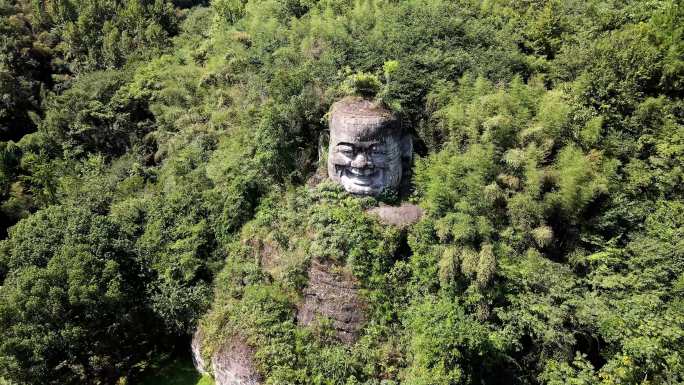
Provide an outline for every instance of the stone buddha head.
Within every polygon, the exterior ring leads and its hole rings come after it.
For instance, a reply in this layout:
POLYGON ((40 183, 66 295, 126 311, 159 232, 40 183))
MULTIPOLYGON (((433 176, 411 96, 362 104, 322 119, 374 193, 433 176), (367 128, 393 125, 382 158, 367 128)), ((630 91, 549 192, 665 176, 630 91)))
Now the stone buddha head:
POLYGON ((333 104, 330 115, 330 137, 328 163, 328 173, 330 178, 340 184, 350 193, 361 195, 377 195, 386 189, 397 189, 401 183, 405 168, 409 166, 412 154, 412 146, 411 137, 404 132, 396 115, 381 105, 367 99, 356 97, 349 97, 333 104))

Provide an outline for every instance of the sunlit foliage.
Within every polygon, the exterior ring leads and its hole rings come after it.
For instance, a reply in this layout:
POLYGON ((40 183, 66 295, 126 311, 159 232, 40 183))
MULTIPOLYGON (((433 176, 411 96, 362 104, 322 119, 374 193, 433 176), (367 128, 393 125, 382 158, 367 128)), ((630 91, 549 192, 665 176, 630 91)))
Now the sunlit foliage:
POLYGON ((0 376, 14 384, 134 384, 162 353, 186 349, 188 336, 201 324, 207 336, 206 356, 226 337, 238 332, 255 348, 257 366, 267 384, 674 384, 684 382, 684 168, 684 7, 674 0, 635 1, 259 0, 170 1, 0 0, 0 237, 0 376), (312 187, 325 163, 326 113, 333 101, 350 93, 378 99, 397 112, 413 133, 416 153, 409 196, 358 199, 327 183, 312 187), (328 323, 308 328, 296 326, 296 309, 312 258, 333 262, 359 279, 369 318, 358 342, 349 347, 336 341, 328 323), (412 200, 426 210, 422 221, 405 230, 384 226, 363 211, 380 201, 412 200), (264 244, 274 253, 264 260, 264 244))

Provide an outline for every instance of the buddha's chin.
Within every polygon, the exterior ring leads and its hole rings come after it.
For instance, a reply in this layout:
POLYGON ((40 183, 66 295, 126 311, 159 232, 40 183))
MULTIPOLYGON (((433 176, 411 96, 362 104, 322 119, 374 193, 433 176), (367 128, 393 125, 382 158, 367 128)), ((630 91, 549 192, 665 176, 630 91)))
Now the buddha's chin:
POLYGON ((348 168, 343 171, 340 181, 347 191, 353 194, 364 195, 377 195, 382 191, 383 187, 382 178, 383 174, 381 169, 375 169, 371 171, 367 170, 357 170, 348 168))

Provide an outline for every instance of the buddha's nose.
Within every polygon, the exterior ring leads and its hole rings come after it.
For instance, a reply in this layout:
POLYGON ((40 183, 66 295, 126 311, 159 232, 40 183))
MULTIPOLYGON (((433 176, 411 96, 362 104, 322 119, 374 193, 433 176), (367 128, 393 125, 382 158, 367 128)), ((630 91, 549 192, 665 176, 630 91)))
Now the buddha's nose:
POLYGON ((356 155, 353 160, 351 164, 352 167, 357 168, 365 168, 371 166, 370 162, 368 160, 367 156, 362 152, 356 155))

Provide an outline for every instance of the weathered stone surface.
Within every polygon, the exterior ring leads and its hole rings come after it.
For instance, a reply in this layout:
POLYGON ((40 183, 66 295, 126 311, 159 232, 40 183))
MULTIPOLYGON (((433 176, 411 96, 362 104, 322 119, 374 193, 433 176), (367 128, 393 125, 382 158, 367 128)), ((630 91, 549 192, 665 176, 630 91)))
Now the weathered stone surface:
POLYGON ((330 179, 340 184, 350 193, 362 195, 377 195, 386 189, 396 189, 400 186, 405 169, 408 169, 412 154, 412 138, 402 128, 401 123, 397 116, 381 105, 366 99, 349 97, 335 103, 332 107, 330 115, 330 136, 328 160, 328 175, 330 179))
POLYGON ((399 227, 405 227, 416 223, 423 217, 423 211, 419 206, 405 203, 398 207, 392 206, 382 206, 371 209, 367 212, 378 216, 381 223, 388 225, 393 225, 399 227))
POLYGON ((281 250, 277 243, 272 240, 261 237, 254 237, 243 240, 243 243, 250 246, 255 252, 261 266, 266 272, 272 273, 275 268, 276 270, 279 266, 281 250))
POLYGON ((203 335, 202 331, 199 327, 193 335, 191 342, 191 351, 193 363, 194 366, 199 373, 203 375, 207 374, 207 367, 205 362, 201 354, 201 350, 203 339, 203 335))
POLYGON ((329 318, 338 338, 345 343, 353 343, 357 338, 366 320, 365 311, 366 306, 359 295, 359 284, 349 273, 336 273, 333 265, 316 261, 313 261, 308 272, 309 282, 304 291, 304 301, 298 308, 297 320, 300 325, 309 325, 319 317, 325 317, 329 318))
MULTIPOLYGON (((260 385, 262 380, 255 367, 253 359, 255 351, 250 347, 240 338, 234 337, 227 341, 218 348, 211 358, 211 373, 214 379, 216 385, 260 385)), ((201 352, 204 337, 201 329, 198 329, 193 336, 191 344, 191 348, 193 363, 198 372, 204 375, 208 373, 209 369, 206 362, 202 357, 201 352)))
POLYGON ((255 351, 242 340, 236 337, 225 343, 216 351, 212 357, 212 371, 216 385, 257 385, 261 384, 262 380, 255 367, 253 359, 255 351))

